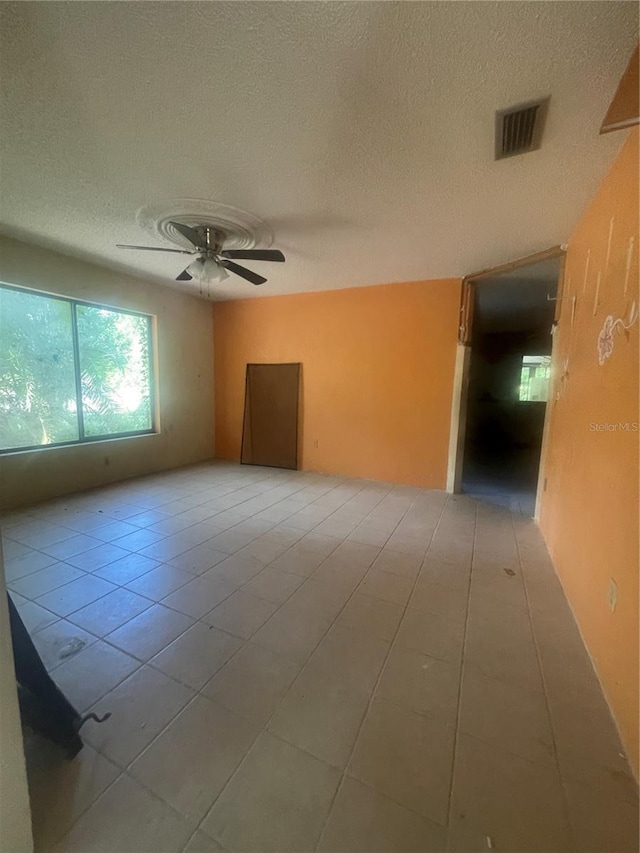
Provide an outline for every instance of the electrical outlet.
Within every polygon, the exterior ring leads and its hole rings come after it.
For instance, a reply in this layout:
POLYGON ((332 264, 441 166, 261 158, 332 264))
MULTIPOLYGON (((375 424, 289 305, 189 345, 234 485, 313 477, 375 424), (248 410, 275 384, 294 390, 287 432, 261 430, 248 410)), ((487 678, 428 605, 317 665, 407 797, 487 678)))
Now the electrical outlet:
POLYGON ((615 612, 617 604, 618 588, 617 584, 613 578, 611 578, 609 583, 608 594, 608 606, 612 613, 615 612))

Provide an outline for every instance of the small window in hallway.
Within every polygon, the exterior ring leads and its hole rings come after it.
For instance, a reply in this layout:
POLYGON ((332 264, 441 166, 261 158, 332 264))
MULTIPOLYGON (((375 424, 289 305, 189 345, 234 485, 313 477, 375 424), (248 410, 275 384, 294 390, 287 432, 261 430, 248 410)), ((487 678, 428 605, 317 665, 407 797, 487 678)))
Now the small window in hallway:
POLYGON ((530 355, 522 357, 521 379, 519 390, 519 402, 546 402, 547 398, 550 375, 550 369, 551 355, 530 355))

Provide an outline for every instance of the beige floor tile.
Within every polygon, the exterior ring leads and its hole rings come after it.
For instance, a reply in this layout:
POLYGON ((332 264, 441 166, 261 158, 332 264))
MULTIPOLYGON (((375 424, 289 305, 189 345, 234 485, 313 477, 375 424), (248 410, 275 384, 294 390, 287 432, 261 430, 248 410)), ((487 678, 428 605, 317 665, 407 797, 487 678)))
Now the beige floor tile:
POLYGON ((509 569, 507 573, 502 568, 489 572, 473 571, 470 594, 472 602, 475 598, 484 596, 493 601, 500 601, 527 610, 528 605, 525 593, 525 588, 521 578, 520 570, 509 569))
POLYGON ((275 737, 265 733, 259 739, 204 821, 202 828, 230 850, 240 850, 246 853, 306 853, 313 850, 321 832, 340 778, 339 771, 275 737))
POLYGON ((286 530, 282 527, 274 528, 256 539, 237 552, 239 556, 248 556, 260 561, 265 565, 270 563, 285 553, 301 536, 301 531, 294 529, 286 530))
POLYGON ((394 645, 386 664, 377 689, 377 696, 395 703, 417 712, 434 716, 454 726, 458 700, 460 673, 459 666, 394 645))
POLYGON ((19 609, 26 604, 30 602, 27 599, 15 592, 7 589, 8 596, 9 594, 12 600, 15 607, 19 609))
POLYGON ((473 568, 474 572, 482 572, 496 570, 510 569, 517 573, 520 567, 518 556, 514 548, 502 545, 499 538, 494 537, 492 541, 481 542, 476 539, 473 556, 473 568))
POLYGON ((290 607, 299 609, 328 620, 333 621, 344 605, 351 594, 351 590, 341 584, 334 584, 316 581, 314 575, 301 586, 292 596, 288 603, 290 607))
POLYGON ((46 627, 58 621, 58 615, 34 602, 28 600, 23 603, 17 604, 15 598, 11 598, 18 609, 19 614, 28 632, 32 635, 46 627))
POLYGON ((139 550, 139 553, 152 559, 162 562, 168 562, 195 545, 184 538, 183 534, 176 534, 171 536, 165 536, 139 550))
POLYGON ((271 716, 300 670, 300 664, 281 657, 267 649, 248 642, 205 686, 201 691, 208 697, 227 708, 264 725, 271 716))
POLYGON ((397 646, 409 649, 456 664, 461 660, 464 636, 464 623, 448 616, 438 615, 408 606, 396 637, 397 646))
POLYGON ((559 776, 555 768, 521 758, 464 734, 459 733, 454 770, 452 821, 454 826, 462 822, 480 835, 490 838, 494 849, 515 850, 524 853, 539 853, 543 851, 562 853, 571 849, 569 829, 564 812, 564 804, 559 776))
POLYGON ((154 604, 138 616, 132 619, 123 626, 107 636, 105 640, 142 661, 147 661, 165 648, 192 625, 194 620, 183 614, 160 605, 154 604))
POLYGON ((454 729, 436 720, 380 700, 375 700, 368 713, 359 736, 349 767, 349 774, 408 808, 442 825, 446 825, 454 746, 454 729))
POLYGON ((49 545, 42 546, 40 550, 58 560, 67 561, 71 558, 97 547, 101 546, 101 542, 95 538, 82 534, 77 534, 56 543, 49 545))
POLYGON ((421 576, 412 593, 409 603, 410 607, 429 613, 445 617, 451 621, 464 623, 467 609, 468 593, 467 588, 456 588, 425 580, 421 576))
POLYGON ((131 553, 115 544, 99 542, 97 546, 86 551, 65 558, 66 562, 84 571, 93 572, 115 561, 128 556, 131 553))
POLYGON ((530 579, 525 568, 525 586, 529 607, 531 611, 534 624, 538 615, 545 617, 551 614, 562 620, 566 624, 573 623, 573 617, 561 585, 555 573, 551 576, 540 579, 536 578, 530 579))
POLYGON ((200 696, 195 699, 165 730, 162 734, 131 766, 131 774, 170 805, 191 820, 201 821, 259 733, 257 725, 200 696))
POLYGON ((30 795, 34 845, 36 851, 47 851, 68 832, 81 815, 119 775, 121 770, 86 744, 72 762, 68 761, 60 750, 44 738, 32 737, 25 739, 25 753, 30 795))
POLYGON ((181 636, 149 661, 152 665, 179 681, 199 691, 241 646, 243 641, 230 635, 201 623, 196 623, 181 636))
MULTIPOLYGON (((138 528, 123 521, 109 521, 109 522, 92 531, 91 535, 102 542, 112 542, 119 540, 128 535, 137 532, 138 528)), ((119 547, 127 547, 121 542, 117 542, 119 547)), ((133 550, 128 547, 127 550, 133 550)))
POLYGON ((2 537, 3 557, 6 566, 9 562, 14 561, 20 557, 28 555, 36 552, 26 545, 8 538, 7 532, 4 526, 3 519, 0 518, 0 536, 2 537))
POLYGON ((111 718, 98 725, 88 722, 82 732, 84 739, 114 763, 124 768, 135 758, 194 696, 192 690, 148 666, 144 666, 122 682, 90 709, 100 716, 110 712, 111 718))
POLYGON ((326 558, 332 554, 335 549, 340 543, 341 540, 334 537, 324 535, 314 532, 310 532, 303 537, 292 549, 301 553, 312 553, 320 555, 326 558))
POLYGON ((616 798, 601 786, 593 787, 572 780, 564 784, 568 807, 569 819, 576 849, 583 853, 603 853, 603 851, 615 851, 615 853, 637 853, 639 846, 639 838, 638 827, 639 821, 637 792, 633 802, 616 798))
POLYGON ((390 646, 387 641, 371 637, 364 638, 352 629, 334 625, 309 660, 309 666, 329 676, 340 679, 355 689, 371 692, 377 680, 390 646))
POLYGON ((248 639, 270 618, 277 609, 277 605, 239 589, 228 598, 203 617, 202 621, 208 624, 241 638, 248 639))
POLYGON ((51 591, 83 576, 83 571, 60 561, 43 569, 29 574, 9 584, 11 590, 27 598, 32 599, 51 591))
POLYGON ((352 565, 359 565, 365 568, 370 567, 378 557, 380 553, 380 547, 370 544, 360 543, 346 538, 330 555, 337 560, 342 561, 352 565))
POLYGON ((541 677, 537 654, 527 612, 515 606, 476 598, 470 604, 464 653, 465 661, 473 665, 489 676, 536 690, 541 690, 541 677))
POLYGON ((33 642, 45 666, 50 670, 77 654, 85 648, 96 642, 96 637, 68 621, 60 619, 31 635, 33 642))
MULTIPOLYGON (((419 576, 419 580, 467 592, 470 584, 471 568, 470 559, 462 563, 450 563, 436 556, 432 547, 422 566, 419 576)), ((447 552, 445 548, 442 552, 445 556, 447 552)))
POLYGON ((345 767, 369 701, 369 692, 355 690, 345 683, 307 666, 289 690, 268 726, 269 730, 278 735, 286 741, 339 768, 345 767))
POLYGON ((374 564, 375 569, 398 575, 413 580, 418 576, 422 562, 422 555, 413 553, 405 553, 385 548, 380 553, 374 564))
MULTIPOLYGON (((312 531, 331 513, 331 509, 313 506, 314 507, 306 507, 289 517, 287 521, 288 525, 303 531, 312 531)), ((326 534, 316 534, 319 535, 325 535, 329 538, 334 538, 326 534)))
POLYGON ((117 545, 133 552, 143 551, 142 550, 161 541, 166 537, 162 534, 145 529, 139 529, 133 528, 133 531, 114 540, 117 545))
POLYGON ((225 552, 216 550, 205 542, 169 560, 169 564, 177 568, 194 574, 199 575, 205 572, 224 561, 228 556, 225 552))
POLYGON ((485 676, 470 665, 465 665, 463 675, 459 725, 460 730, 519 756, 555 766, 556 757, 546 700, 543 692, 530 690, 511 683, 502 682, 485 676))
POLYGON ((348 602, 336 620, 337 625, 349 628, 362 637, 372 637, 389 641, 394 637, 404 611, 403 606, 375 598, 357 591, 348 602))
POLYGON ((401 535, 394 532, 388 539, 385 547, 390 550, 417 557, 422 562, 424 558, 430 542, 430 536, 411 536, 401 535))
POLYGON ((23 525, 13 528, 12 533, 13 537, 19 542, 23 543, 34 549, 39 550, 48 545, 51 545, 69 538, 75 535, 75 531, 69 528, 56 525, 47 525, 43 522, 37 522, 33 525, 23 525))
POLYGON ((102 579, 85 573, 82 577, 39 597, 37 603, 60 616, 65 617, 109 593, 113 591, 118 587, 102 579))
POLYGON ((119 650, 101 641, 97 641, 54 669, 54 681, 78 711, 82 713, 140 666, 140 662, 119 650))
POLYGON ((292 606, 287 601, 259 630, 253 637, 253 641, 288 659, 302 663, 306 661, 330 627, 330 621, 292 606))
POLYGON ((242 522, 228 530, 215 536, 210 540, 212 547, 228 554, 233 554, 251 543, 261 535, 271 529, 272 525, 267 522, 242 522))
MULTIPOLYGON (((632 840, 638 792, 591 664, 536 524, 519 516, 520 504, 505 497, 507 509, 468 496, 217 462, 140 478, 4 516, 6 576, 18 604, 47 666, 81 712, 95 701, 102 712, 111 702, 115 715, 104 725, 86 724, 86 740, 110 736, 118 762, 146 747, 150 754, 181 697, 200 687, 218 710, 248 727, 272 724, 285 739, 264 733, 270 754, 253 774, 250 755, 222 793, 223 806, 206 834, 191 820, 181 834, 179 816, 135 785, 103 822, 81 821, 68 839, 71 850, 164 850, 193 853, 216 850, 303 850, 314 845, 327 816, 317 819, 317 767, 332 778, 333 770, 312 753, 342 766, 358 719, 359 683, 365 697, 378 678, 377 696, 386 699, 389 717, 412 721, 372 740, 361 761, 385 765, 384 784, 397 783, 407 801, 432 802, 419 794, 424 774, 438 768, 414 729, 434 732, 455 725, 460 677, 459 641, 468 615, 458 754, 457 803, 446 844, 449 853, 495 850, 565 853, 568 836, 542 692, 539 652, 562 779, 567 792, 576 850, 626 853, 632 840), (122 619, 136 595, 146 599, 150 607, 98 641, 73 622, 94 615, 91 630, 106 631, 105 619, 122 619), (178 602, 214 626, 199 623, 173 606, 178 602), (123 830, 111 825, 111 814, 123 809, 123 830), (378 656, 395 642, 381 673, 378 656), (93 569, 88 588, 76 571, 93 569), (245 645, 228 631, 247 637, 256 626, 256 635, 245 645), (284 802, 284 820, 272 819, 284 802), (152 668, 135 671, 152 657, 152 668), (167 819, 168 832, 155 831, 167 819)), ((327 822, 319 849, 339 853, 445 850, 442 828, 373 788, 346 777, 327 822)), ((98 797, 117 771, 88 745, 59 777, 70 796, 52 810, 40 810, 53 830, 38 841, 42 853, 98 797)), ((160 779, 169 795, 201 809, 216 796, 199 753, 186 752, 177 765, 199 767, 186 784, 179 786, 157 750, 160 779)), ((86 813, 105 815, 98 807, 111 788, 86 813)), ((448 741, 434 737, 436 757, 448 741)))
POLYGON ((201 830, 197 830, 184 848, 182 853, 226 853, 223 847, 201 830))
POLYGON ((348 535, 348 541, 359 543, 382 548, 388 540, 390 533, 385 530, 372 527, 364 523, 357 527, 348 535))
POLYGON ((157 564, 155 568, 138 577, 126 583, 126 587, 136 593, 156 602, 160 601, 170 594, 193 580, 193 576, 189 573, 180 570, 166 564, 157 564))
POLYGON ((179 611, 194 618, 198 619, 210 611, 218 604, 228 597, 235 591, 235 587, 223 579, 210 580, 205 578, 196 578, 187 584, 181 587, 162 600, 163 605, 179 611))
POLYGON ((121 777, 86 811, 68 834, 53 849, 53 853, 128 853, 179 853, 196 827, 132 779, 125 775, 121 777))
POLYGON ((12 583, 25 576, 58 562, 56 557, 37 551, 29 551, 13 559, 7 559, 5 565, 5 576, 7 583, 12 583))
POLYGON ((95 576, 100 577, 106 580, 119 585, 124 585, 160 566, 158 562, 136 553, 129 553, 128 555, 109 564, 101 568, 94 572, 95 576))
POLYGON ((263 571, 265 567, 264 563, 249 556, 241 556, 239 551, 239 553, 227 556, 225 560, 215 566, 206 573, 204 577, 211 580, 215 580, 219 578, 223 579, 237 589, 249 582, 263 571))
POLYGON ((123 588, 116 589, 81 609, 76 611, 70 615, 69 620, 98 637, 102 637, 118 628, 151 606, 151 602, 147 599, 123 588))
POLYGON ((379 570, 374 567, 367 574, 359 587, 359 591, 382 600, 402 605, 407 605, 413 584, 413 579, 379 570))
POLYGON ((447 844, 446 849, 447 853, 487 853, 488 849, 493 849, 494 842, 492 838, 483 833, 482 829, 471 820, 466 819, 465 815, 461 815, 451 821, 447 829, 447 844))
POLYGON ((567 690, 564 694, 548 693, 552 727, 554 731, 561 774, 566 781, 573 780, 602 790, 611 789, 610 798, 635 803, 638 799, 637 785, 625 756, 623 747, 611 713, 601 692, 594 689, 590 694, 583 690, 575 697, 567 690))
POLYGON ((304 577, 277 569, 271 566, 264 569, 244 586, 245 591, 264 599, 279 604, 284 603, 304 581, 304 577))
POLYGON ((95 513, 90 508, 80 505, 72 509, 67 515, 63 522, 65 526, 79 533, 89 534, 93 535, 93 531, 104 528, 111 521, 102 514, 95 513))
POLYGON ((347 777, 337 796, 318 848, 319 853, 400 853, 444 853, 446 840, 443 828, 377 792, 355 779, 347 777))
POLYGON ((311 576, 311 580, 318 581, 329 584, 335 588, 341 588, 350 593, 357 587, 367 571, 367 567, 355 563, 350 564, 339 558, 332 555, 328 558, 315 570, 311 576))
POLYGON ((322 553, 311 551, 299 551, 294 547, 273 561, 270 565, 271 568, 304 577, 308 577, 323 563, 326 558, 322 553))

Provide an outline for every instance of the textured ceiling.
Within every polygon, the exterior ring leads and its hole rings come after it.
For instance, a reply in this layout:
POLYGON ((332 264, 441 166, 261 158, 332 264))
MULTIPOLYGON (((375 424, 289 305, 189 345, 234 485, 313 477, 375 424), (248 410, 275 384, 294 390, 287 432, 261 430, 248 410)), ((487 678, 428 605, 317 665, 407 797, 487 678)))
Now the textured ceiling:
POLYGON ((270 281, 259 289, 233 277, 214 289, 215 298, 236 298, 462 275, 565 241, 624 139, 624 133, 598 136, 598 128, 637 38, 638 4, 607 2, 360 2, 0 3, 2 34, 1 231, 168 285, 182 267, 180 256, 121 252, 115 242, 162 244, 160 238, 137 223, 137 210, 183 197, 202 198, 244 208, 266 220, 287 257, 286 265, 254 264, 270 281), (542 149, 497 163, 493 159, 494 110, 550 93, 551 103, 542 149))

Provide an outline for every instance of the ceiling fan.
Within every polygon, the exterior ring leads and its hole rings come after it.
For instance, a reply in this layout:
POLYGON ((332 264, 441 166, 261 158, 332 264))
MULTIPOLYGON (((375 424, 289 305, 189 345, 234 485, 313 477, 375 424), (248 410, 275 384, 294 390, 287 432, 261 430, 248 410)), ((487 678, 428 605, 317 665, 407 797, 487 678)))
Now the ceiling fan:
POLYGON ((222 281, 228 277, 229 271, 256 285, 264 284, 268 279, 236 263, 232 259, 284 262, 285 258, 281 251, 268 249, 235 249, 227 250, 223 248, 226 237, 225 233, 209 226, 190 227, 172 220, 169 224, 192 244, 193 249, 189 250, 117 244, 117 248, 177 253, 198 256, 191 264, 177 276, 176 281, 189 281, 193 279, 209 282, 222 281))

